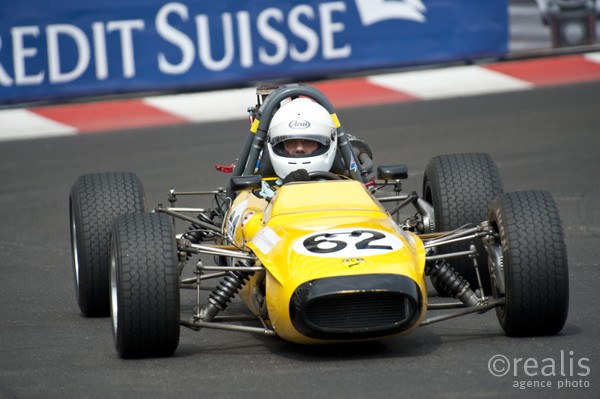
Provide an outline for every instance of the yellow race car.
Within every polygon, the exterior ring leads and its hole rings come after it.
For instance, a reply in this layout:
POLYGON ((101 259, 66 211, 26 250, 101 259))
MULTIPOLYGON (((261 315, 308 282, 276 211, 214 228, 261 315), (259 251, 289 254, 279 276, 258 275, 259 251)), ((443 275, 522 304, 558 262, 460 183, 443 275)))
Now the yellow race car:
POLYGON ((160 205, 147 213, 143 188, 135 173, 111 172, 79 176, 70 192, 70 220, 75 286, 79 308, 85 316, 111 316, 116 349, 121 357, 170 356, 178 346, 181 325, 196 330, 208 328, 273 335, 298 344, 321 344, 383 339, 405 334, 418 327, 457 316, 495 309, 503 330, 510 335, 543 335, 559 333, 567 319, 569 291, 566 248, 559 213, 550 194, 541 190, 504 193, 497 166, 488 154, 453 154, 433 157, 424 172, 423 195, 401 193, 401 182, 408 177, 406 165, 382 165, 373 170, 369 145, 346 133, 326 96, 311 86, 295 84, 276 88, 260 87, 257 93, 258 104, 250 109, 252 125, 225 188, 203 192, 168 192, 169 206, 160 205), (306 96, 327 109, 336 127, 338 151, 333 171, 309 173, 309 180, 282 184, 271 168, 265 148, 270 121, 283 100, 306 96), (196 197, 213 198, 207 207, 177 207, 178 199, 196 197), (234 314, 227 308, 237 294, 249 311, 234 314), (428 296, 427 277, 440 294, 449 298, 433 303, 428 296), (191 298, 193 306, 181 305, 191 298), (182 221, 187 227, 176 232, 182 221))

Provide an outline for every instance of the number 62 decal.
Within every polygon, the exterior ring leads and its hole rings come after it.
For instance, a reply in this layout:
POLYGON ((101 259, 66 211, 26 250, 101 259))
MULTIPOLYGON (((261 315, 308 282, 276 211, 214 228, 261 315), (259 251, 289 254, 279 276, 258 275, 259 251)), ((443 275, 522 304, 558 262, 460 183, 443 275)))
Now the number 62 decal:
POLYGON ((295 251, 304 255, 324 257, 347 257, 380 255, 389 252, 397 250, 403 247, 403 242, 397 237, 389 233, 382 231, 367 229, 358 229, 341 229, 329 230, 310 234, 297 239, 293 247, 295 251))

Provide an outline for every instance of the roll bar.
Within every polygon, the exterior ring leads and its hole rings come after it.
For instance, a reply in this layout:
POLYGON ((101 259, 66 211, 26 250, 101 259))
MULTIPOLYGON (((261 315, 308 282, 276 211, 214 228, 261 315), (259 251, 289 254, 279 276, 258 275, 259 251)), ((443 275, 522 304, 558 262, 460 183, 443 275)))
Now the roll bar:
POLYGON ((316 88, 303 84, 289 84, 278 88, 268 95, 260 107, 232 172, 232 177, 253 174, 261 151, 265 145, 268 129, 274 113, 280 105, 281 102, 287 98, 307 97, 313 100, 325 108, 332 116, 336 127, 338 142, 338 149, 346 168, 349 172, 352 179, 364 181, 368 173, 359 160, 355 157, 347 136, 339 121, 332 105, 326 96, 316 88))

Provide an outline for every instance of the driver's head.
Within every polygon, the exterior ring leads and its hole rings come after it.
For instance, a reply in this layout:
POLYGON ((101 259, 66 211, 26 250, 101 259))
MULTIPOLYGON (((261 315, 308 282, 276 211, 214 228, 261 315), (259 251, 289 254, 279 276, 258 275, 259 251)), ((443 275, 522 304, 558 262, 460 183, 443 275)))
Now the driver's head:
POLYGON ((319 142, 311 139, 297 138, 299 139, 290 139, 283 141, 283 147, 286 153, 293 155, 300 155, 304 154, 309 155, 315 152, 319 147, 319 142))
POLYGON ((328 111, 320 105, 313 101, 305 98, 299 98, 285 104, 274 114, 269 127, 267 147, 275 173, 281 178, 286 177, 289 173, 298 169, 305 169, 309 172, 318 171, 329 171, 333 163, 337 148, 336 135, 336 129, 332 118, 328 111))

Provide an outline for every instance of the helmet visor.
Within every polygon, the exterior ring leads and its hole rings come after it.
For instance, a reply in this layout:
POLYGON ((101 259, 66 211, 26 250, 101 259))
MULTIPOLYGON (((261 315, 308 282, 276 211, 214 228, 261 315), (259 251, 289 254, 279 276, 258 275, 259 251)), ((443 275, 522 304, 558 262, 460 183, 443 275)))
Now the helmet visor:
POLYGON ((328 138, 322 135, 300 135, 297 134, 293 135, 284 135, 276 137, 270 140, 270 143, 275 153, 280 156, 289 157, 306 157, 322 155, 327 152, 331 144, 331 139, 328 138), (288 142, 293 139, 295 143, 303 141, 306 147, 309 148, 317 144, 317 146, 315 150, 309 153, 306 152, 297 154, 286 150, 284 142, 288 142))

